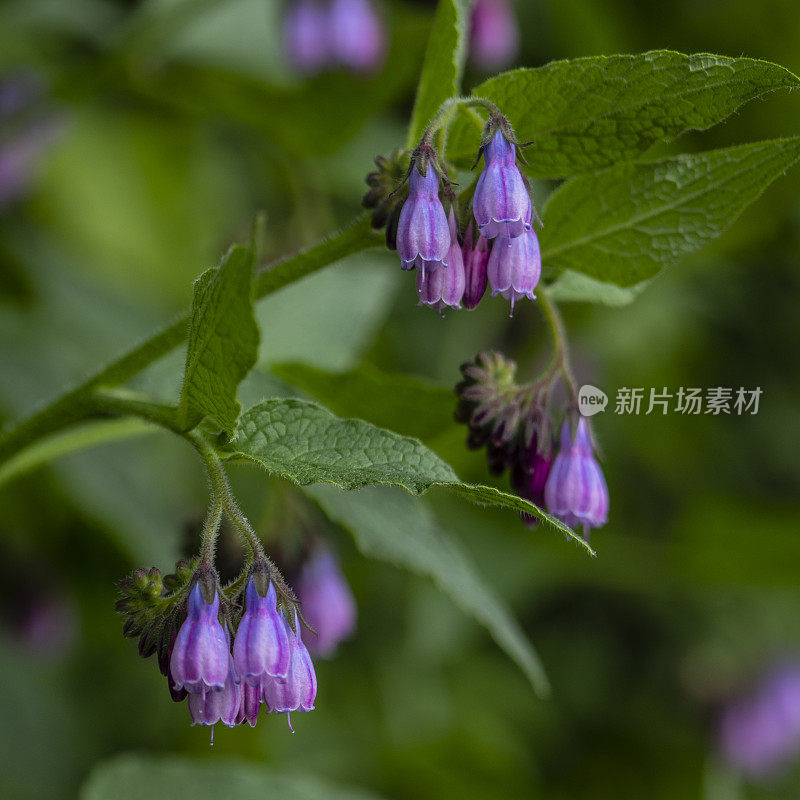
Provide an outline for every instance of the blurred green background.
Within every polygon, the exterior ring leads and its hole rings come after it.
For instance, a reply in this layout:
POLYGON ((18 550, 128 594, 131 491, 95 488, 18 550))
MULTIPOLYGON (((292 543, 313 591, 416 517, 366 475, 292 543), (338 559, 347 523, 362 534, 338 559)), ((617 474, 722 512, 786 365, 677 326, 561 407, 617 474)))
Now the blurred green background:
MULTIPOLYGON (((140 660, 113 610, 116 579, 142 563, 169 570, 206 507, 206 479, 187 447, 164 433, 117 442, 63 458, 0 487, 0 797, 11 799, 73 797, 96 764, 123 752, 190 755, 211 763, 234 757, 295 773, 309 773, 396 799, 800 797, 800 768, 758 785, 735 781, 714 755, 714 710, 773 656, 800 652, 800 488, 797 343, 800 336, 800 171, 777 182, 719 241, 653 282, 633 305, 620 308, 565 306, 579 381, 601 386, 612 398, 620 386, 760 386, 764 391, 758 416, 597 416, 595 423, 611 494, 611 520, 594 538, 596 561, 546 531, 528 531, 512 513, 485 511, 437 496, 432 501, 439 520, 464 542, 487 580, 509 601, 541 655, 553 685, 552 699, 538 701, 522 675, 483 631, 426 581, 359 555, 346 535, 328 528, 360 606, 359 633, 330 661, 318 660, 318 710, 295 721, 294 736, 279 719, 263 718, 256 729, 220 729, 211 750, 206 729, 190 728, 186 708, 172 703, 154 663, 140 660)), ((22 0, 0 3, 0 74, 36 76, 31 122, 44 140, 27 193, 0 206, 0 412, 4 420, 18 419, 187 306, 193 281, 234 240, 244 238, 258 209, 268 214, 267 254, 278 257, 333 230, 356 214, 373 157, 402 143, 434 4, 396 0, 379 4, 392 38, 385 67, 371 78, 340 71, 301 80, 286 67, 280 45, 280 4, 271 0, 22 0)), ((260 370, 242 389, 247 398, 281 390, 269 368, 300 360, 328 370, 346 370, 362 362, 454 385, 460 363, 493 346, 513 356, 527 375, 548 357, 548 335, 534 304, 522 304, 510 323, 505 302, 485 300, 475 312, 438 315, 416 307, 413 279, 401 273, 394 254, 372 251, 305 280, 258 305, 263 337, 260 370)), ((516 4, 523 37, 517 65, 536 66, 555 58, 667 48, 766 58, 800 73, 800 24, 796 0, 688 0, 654 3, 613 0, 526 0, 516 4)), ((800 96, 779 93, 746 107, 725 126, 680 138, 667 152, 698 150, 797 132, 800 96)), ((432 443, 465 480, 488 482, 483 456, 463 448, 464 430, 449 422, 432 443)), ((232 476, 245 509, 266 533, 272 488, 263 476, 239 467, 232 476)), ((182 355, 179 351, 147 371, 138 383, 167 400, 178 394, 182 355)), ((467 69, 466 88, 485 76, 473 65, 467 69)))

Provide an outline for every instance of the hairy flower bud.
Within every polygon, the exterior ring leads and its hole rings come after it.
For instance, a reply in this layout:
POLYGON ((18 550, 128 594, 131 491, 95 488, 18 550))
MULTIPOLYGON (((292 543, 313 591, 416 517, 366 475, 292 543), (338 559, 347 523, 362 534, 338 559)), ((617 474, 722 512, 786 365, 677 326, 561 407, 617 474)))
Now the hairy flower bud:
POLYGON ((207 603, 202 594, 198 580, 189 594, 187 616, 177 633, 170 660, 170 671, 176 691, 184 687, 189 693, 202 693, 212 689, 223 689, 230 671, 230 657, 227 636, 218 618, 219 608, 219 596, 216 590, 211 604, 207 603))
POLYGON ((342 64, 357 72, 368 73, 376 71, 384 60, 386 48, 384 31, 382 22, 369 0, 332 0, 328 17, 328 28, 330 39, 330 49, 332 57, 342 64))
POLYGON ((462 302, 467 309, 474 309, 483 297, 487 288, 488 278, 487 267, 490 255, 490 241, 478 233, 477 240, 474 240, 473 224, 471 220, 466 231, 462 252, 465 274, 465 289, 462 302))
POLYGON ((495 71, 507 66, 515 57, 519 48, 519 27, 511 3, 507 0, 476 0, 472 8, 470 34, 470 52, 477 65, 486 70, 495 71))
POLYGON ((402 263, 402 268, 408 270, 416 267, 423 273, 432 271, 446 265, 451 239, 450 230, 447 217, 439 197, 439 178, 433 165, 428 161, 425 175, 421 174, 415 162, 411 169, 409 179, 409 196, 402 207, 397 233, 397 251, 402 263))
POLYGON ((527 187, 517 166, 515 145, 507 139, 503 128, 499 126, 490 140, 482 149, 485 166, 478 180, 473 199, 473 211, 480 233, 487 238, 502 236, 511 239, 521 236, 523 232, 531 229, 532 206, 527 187))
POLYGON ((570 527, 583 526, 584 538, 588 540, 589 530, 603 525, 607 520, 609 501, 608 489, 601 469, 595 458, 587 421, 581 416, 573 439, 568 419, 562 426, 559 451, 553 463, 545 488, 545 499, 548 510, 570 527))
POLYGON ((290 3, 284 19, 283 34, 283 46, 287 59, 294 69, 305 74, 312 74, 322 70, 329 58, 329 50, 327 30, 328 21, 324 9, 314 0, 296 0, 290 3))
POLYGON ((460 309, 465 287, 465 272, 461 248, 459 244, 456 223, 452 208, 449 217, 450 245, 446 259, 446 265, 439 269, 426 271, 419 270, 417 274, 417 288, 419 299, 419 305, 427 305, 438 309, 442 316, 445 307, 460 309))
POLYGON ((248 582, 245 595, 246 607, 235 636, 233 654, 236 671, 244 682, 254 686, 260 685, 269 677, 285 677, 289 668, 290 654, 289 643, 283 619, 277 609, 277 594, 274 584, 270 582, 266 597, 262 597, 257 590, 255 581, 252 576, 248 582))
POLYGON ((333 552, 326 549, 318 549, 303 565, 297 584, 297 590, 304 616, 317 635, 309 640, 308 646, 311 651, 325 657, 332 655, 340 642, 350 637, 354 632, 357 615, 355 600, 333 552))
POLYGON ((538 238, 531 228, 515 238, 498 237, 493 245, 487 268, 489 283, 492 289, 492 296, 499 294, 511 302, 511 314, 512 316, 516 301, 524 297, 535 299, 534 290, 538 283, 541 275, 541 258, 538 238))

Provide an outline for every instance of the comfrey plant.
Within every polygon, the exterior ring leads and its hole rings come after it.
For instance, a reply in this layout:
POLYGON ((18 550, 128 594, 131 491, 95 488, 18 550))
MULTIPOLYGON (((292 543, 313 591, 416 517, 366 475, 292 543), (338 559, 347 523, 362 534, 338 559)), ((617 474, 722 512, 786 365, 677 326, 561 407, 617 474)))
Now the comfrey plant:
MULTIPOLYGON (((362 553, 428 576, 492 634, 542 695, 549 687, 532 646, 506 606, 484 585, 484 575, 417 497, 434 487, 474 502, 513 510, 540 533, 555 530, 592 555, 588 534, 609 519, 609 495, 589 422, 580 417, 560 303, 570 301, 622 304, 632 301, 661 271, 724 231, 767 186, 800 159, 800 136, 654 160, 650 147, 721 122, 747 102, 779 89, 800 87, 800 79, 778 65, 750 59, 666 51, 572 60, 500 74, 460 96, 468 27, 469 3, 440 0, 406 138, 389 156, 377 156, 364 203, 371 211, 299 253, 271 262, 261 254, 260 221, 249 242, 232 246, 217 265, 198 275, 190 311, 0 434, 0 480, 89 443, 131 434, 118 420, 138 419, 193 448, 207 473, 211 496, 196 556, 165 576, 157 567, 138 569, 120 583, 124 634, 137 638, 142 656, 155 655, 174 700, 186 701, 193 721, 202 725, 256 724, 260 713, 309 712, 316 703, 317 679, 305 644, 327 653, 352 632, 356 609, 331 563, 302 573, 300 601, 270 558, 230 488, 227 471, 236 463, 260 466, 274 487, 288 481, 296 485, 331 523, 350 533, 362 553), (486 289, 522 313, 512 332, 520 340, 528 314, 541 314, 552 335, 553 356, 540 377, 517 383, 515 364, 500 353, 483 353, 462 369, 457 416, 468 428, 468 447, 485 447, 490 473, 509 473, 513 492, 460 480, 451 466, 422 442, 400 433, 419 430, 432 390, 409 376, 375 376, 374 366, 350 376, 330 375, 314 381, 289 368, 282 377, 299 396, 268 397, 243 410, 237 390, 258 359, 261 334, 253 308, 258 300, 354 253, 388 247, 397 251, 403 269, 416 272, 417 301, 441 311, 484 313, 486 289), (178 393, 165 400, 137 391, 129 382, 159 359, 183 344, 187 349, 178 393), (224 518, 244 544, 244 561, 237 579, 223 584, 215 560, 215 545, 224 518), (398 387, 414 400, 412 420, 393 401, 398 387), (538 178, 561 182, 545 200, 538 178), (306 398, 310 394, 321 403, 339 406, 343 417, 306 398), (355 381, 356 392, 340 392, 344 379, 355 381), (532 199, 533 188, 543 210, 539 221, 532 199), (351 411, 348 398, 367 400, 351 411), (481 593, 493 603, 475 603, 481 593)), ((348 26, 367 5, 343 1, 329 4, 293 3, 297 64, 310 70, 334 48, 360 43, 330 21, 321 39, 310 12, 349 9, 348 26)), ((337 63, 373 63, 338 49, 337 63)))

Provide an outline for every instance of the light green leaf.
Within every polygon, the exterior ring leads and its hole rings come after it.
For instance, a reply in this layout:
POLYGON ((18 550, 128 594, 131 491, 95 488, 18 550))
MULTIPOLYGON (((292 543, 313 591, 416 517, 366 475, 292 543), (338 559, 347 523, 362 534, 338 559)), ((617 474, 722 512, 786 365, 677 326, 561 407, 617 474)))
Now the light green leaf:
POLYGON ((800 136, 786 139, 766 141, 644 164, 626 163, 600 172, 571 179, 554 192, 545 209, 541 242, 543 263, 556 273, 570 269, 600 281, 626 287, 648 279, 724 231, 749 204, 800 157, 800 136))
POLYGON ((485 582, 456 539, 439 526, 427 506, 397 491, 377 487, 346 494, 328 486, 319 486, 306 491, 318 502, 329 518, 349 531, 362 553, 369 557, 386 561, 428 577, 463 610, 485 626, 497 643, 521 668, 539 695, 545 696, 549 690, 547 678, 532 645, 504 603, 485 582))
POLYGON ((220 798, 235 798, 239 800, 263 800, 268 797, 283 800, 378 800, 378 796, 360 789, 345 788, 314 777, 306 771, 300 774, 278 772, 243 760, 224 758, 211 761, 181 757, 161 757, 126 754, 104 763, 95 768, 82 788, 80 795, 81 800, 171 800, 190 797, 194 800, 208 800, 220 798))
POLYGON ((467 48, 467 25, 470 4, 469 0, 440 0, 431 29, 406 144, 409 149, 416 146, 430 121, 444 101, 459 94, 467 48))
POLYGON ((547 292, 551 299, 557 302, 591 302, 600 303, 610 306, 623 306, 632 302, 648 284, 647 280, 630 287, 620 287, 615 284, 598 280, 582 273, 568 269, 561 272, 555 280, 547 288, 547 292))
MULTIPOLYGON (((671 140, 689 130, 705 130, 728 117, 741 105, 776 89, 800 87, 800 79, 784 68, 771 62, 706 54, 686 55, 664 49, 636 55, 599 56, 554 62, 541 68, 513 70, 495 77, 475 87, 472 94, 495 102, 512 123, 520 141, 534 143, 524 151, 532 176, 556 178, 579 174, 637 157, 655 143, 671 140)), ((448 140, 448 158, 467 168, 474 162, 484 121, 474 110, 463 110, 452 125, 448 140)))
POLYGON ((270 370, 284 381, 305 392, 337 414, 363 419, 375 425, 424 440, 432 439, 454 425, 453 414, 457 400, 451 387, 444 387, 418 377, 395 373, 385 373, 368 364, 363 364, 348 372, 330 372, 301 363, 275 364, 270 370))
POLYGON ((240 410, 236 395, 238 385, 257 361, 259 334, 253 312, 253 280, 254 254, 251 248, 238 245, 230 249, 217 269, 209 269, 195 281, 185 373, 179 411, 180 425, 187 429, 194 427, 205 417, 210 417, 229 435, 233 433, 240 410))
POLYGON ((341 488, 350 490, 378 484, 398 486, 414 494, 421 494, 434 486, 442 486, 480 505, 495 505, 534 515, 578 543, 594 556, 594 551, 568 527, 528 501, 490 487, 462 483, 449 465, 419 441, 375 426, 361 420, 339 418, 326 409, 312 402, 292 398, 266 400, 249 409, 240 417, 235 436, 226 446, 224 452, 229 460, 255 463, 272 474, 289 480, 301 486, 322 482, 331 483, 341 488))

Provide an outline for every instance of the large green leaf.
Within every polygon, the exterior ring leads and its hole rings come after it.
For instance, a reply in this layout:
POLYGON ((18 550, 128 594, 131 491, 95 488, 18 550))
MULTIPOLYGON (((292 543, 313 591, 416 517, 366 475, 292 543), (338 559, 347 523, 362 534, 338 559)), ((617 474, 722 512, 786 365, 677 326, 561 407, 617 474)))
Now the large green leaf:
MULTIPOLYGON (((670 140, 689 130, 704 130, 725 119, 741 105, 776 89, 800 87, 800 79, 784 68, 771 62, 706 54, 687 55, 661 49, 637 55, 598 56, 554 62, 541 68, 513 70, 495 77, 475 87, 472 94, 494 101, 511 121, 521 142, 533 142, 525 151, 529 173, 538 177, 567 177, 635 158, 657 142, 670 140)), ((463 110, 452 125, 448 140, 448 157, 464 167, 474 163, 484 119, 473 110, 463 110)))
POLYGON ((247 761, 227 758, 210 761, 183 757, 161 757, 127 754, 115 758, 96 767, 82 788, 80 795, 81 800, 173 800, 189 797, 198 800, 233 798, 237 800, 264 800, 269 797, 284 800, 378 800, 378 796, 360 789, 345 788, 311 776, 305 771, 301 774, 289 774, 275 771, 247 761))
POLYGON ((570 268, 600 281, 624 287, 646 280, 724 231, 748 205, 756 199, 768 185, 800 158, 800 136, 786 139, 766 141, 644 164, 626 163, 600 172, 571 179, 554 192, 545 209, 541 241, 543 264, 557 273, 570 268))
POLYGON ((255 463, 272 474, 289 480, 301 486, 323 482, 350 490, 378 484, 398 486, 414 494, 420 494, 435 486, 442 486, 478 504, 499 506, 535 515, 580 544, 592 555, 594 551, 568 527, 528 501, 490 487, 462 483, 449 465, 419 441, 375 426, 361 420, 339 418, 326 409, 312 402, 291 398, 266 400, 249 409, 240 416, 235 436, 224 450, 229 460, 255 463))
POLYGON ((307 393, 337 414, 363 419, 375 425, 424 440, 438 436, 446 429, 454 425, 455 396, 453 390, 414 376, 383 372, 366 363, 349 372, 330 372, 301 363, 275 364, 270 370, 286 382, 307 393))
POLYGON ((549 687, 544 671, 531 644, 505 604, 484 581, 478 568, 474 565, 455 539, 439 526, 425 504, 394 490, 376 487, 346 494, 328 486, 318 486, 308 491, 332 520, 350 532, 360 550, 367 556, 389 562, 428 577, 460 607, 486 627, 500 647, 518 664, 540 696, 547 694, 549 687))
POLYGON ((428 124, 444 101, 459 94, 467 48, 467 22, 470 0, 440 0, 430 32, 407 141, 407 147, 414 147, 422 136, 428 124))
POLYGON ((240 410, 236 396, 238 385, 255 363, 258 355, 259 334, 253 311, 253 283, 254 253, 250 247, 234 246, 229 251, 218 268, 208 270, 195 281, 185 373, 179 411, 180 425, 186 428, 194 427, 206 416, 211 418, 229 435, 233 433, 240 410))

